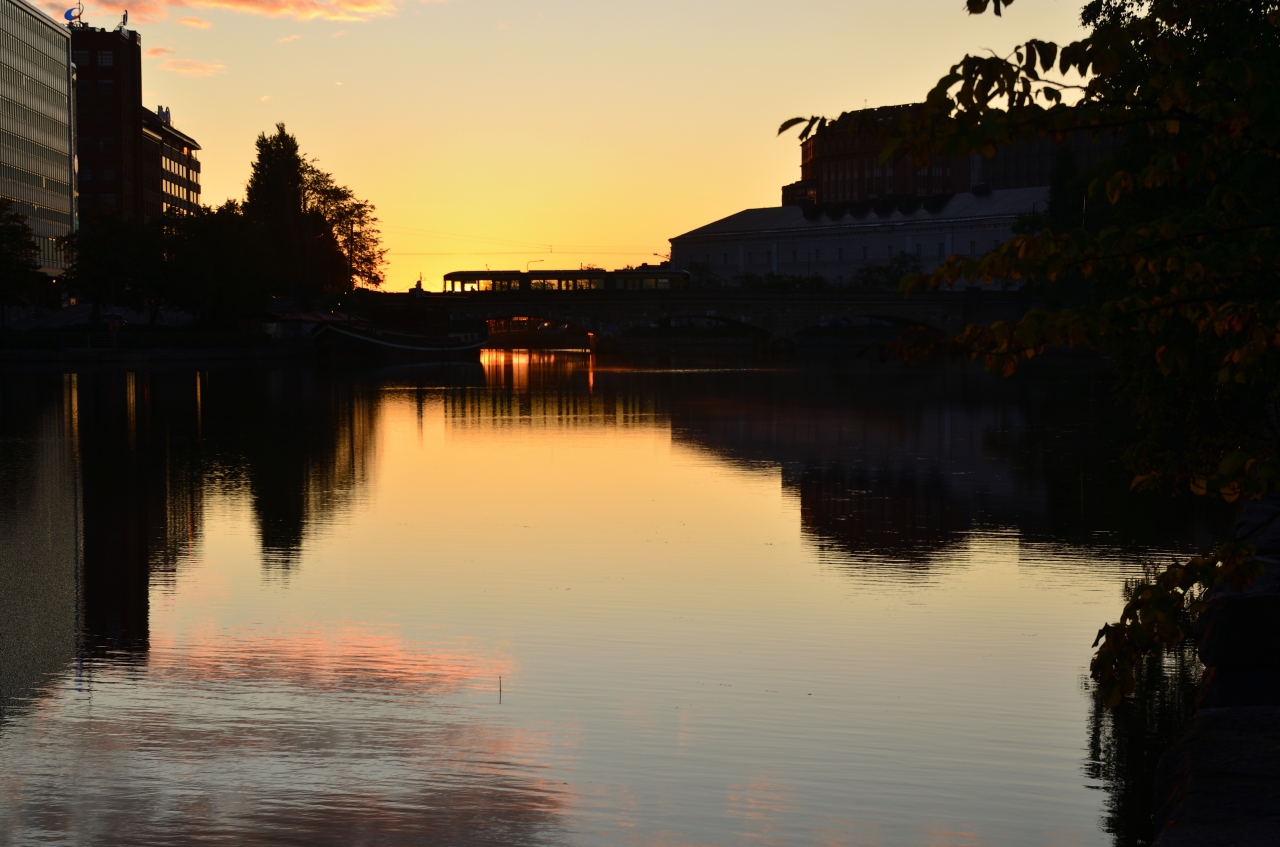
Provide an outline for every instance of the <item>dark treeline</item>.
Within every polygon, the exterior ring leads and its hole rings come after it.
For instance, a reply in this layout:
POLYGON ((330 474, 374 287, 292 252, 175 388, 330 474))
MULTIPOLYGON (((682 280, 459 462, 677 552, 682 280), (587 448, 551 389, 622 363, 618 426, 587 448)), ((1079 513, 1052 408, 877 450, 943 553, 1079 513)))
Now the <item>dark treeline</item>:
POLYGON ((228 326, 259 314, 274 297, 285 297, 301 308, 359 285, 376 287, 382 283, 383 250, 374 205, 358 198, 303 154, 296 139, 279 123, 272 135, 260 134, 244 201, 230 200, 215 208, 202 207, 193 214, 172 210, 144 224, 135 224, 107 210, 88 215, 67 245, 73 262, 65 281, 70 291, 101 308, 122 306, 149 310, 154 317, 163 307, 187 312, 204 325, 228 326))

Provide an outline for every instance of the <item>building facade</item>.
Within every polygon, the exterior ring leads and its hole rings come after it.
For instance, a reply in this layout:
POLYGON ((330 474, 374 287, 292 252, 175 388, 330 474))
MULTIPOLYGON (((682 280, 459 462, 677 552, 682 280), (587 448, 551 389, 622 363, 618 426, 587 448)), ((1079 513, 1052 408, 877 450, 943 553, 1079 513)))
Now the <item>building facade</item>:
POLYGON ((70 26, 73 59, 77 70, 77 111, 80 207, 83 215, 90 216, 100 210, 110 210, 131 221, 141 221, 143 206, 143 176, 141 134, 141 35, 121 27, 114 30, 96 29, 80 22, 70 26))
POLYGON ((67 267, 58 241, 76 228, 75 166, 74 141, 76 130, 74 117, 75 77, 67 30, 24 0, 0 0, 0 195, 14 201, 16 211, 26 215, 37 241, 41 270, 55 276, 67 267))
POLYGON ((171 111, 163 106, 154 111, 142 108, 142 142, 144 166, 144 217, 150 219, 173 209, 185 212, 195 212, 200 206, 200 164, 197 153, 200 147, 194 139, 172 126, 171 111))
POLYGON ((887 126, 919 106, 907 105, 862 110, 843 114, 838 119, 822 124, 801 145, 801 179, 782 188, 782 205, 825 205, 882 199, 889 197, 942 195, 968 191, 980 187, 997 190, 1046 186, 1051 182, 1055 162, 1062 148, 1067 148, 1077 168, 1086 169, 1114 152, 1121 141, 1119 136, 1090 137, 1087 133, 1074 133, 1060 143, 1048 138, 1002 145, 989 158, 975 154, 935 158, 924 168, 907 158, 881 162, 887 126))
POLYGON ((916 257, 923 271, 933 270, 950 254, 981 256, 1011 237, 1014 224, 1023 213, 1045 209, 1050 191, 1045 187, 957 193, 933 198, 898 198, 879 203, 853 204, 820 214, 807 213, 801 206, 785 206, 746 210, 671 239, 671 266, 692 273, 695 279, 711 279, 731 284, 747 276, 821 277, 833 285, 849 284, 860 269, 872 265, 885 266, 901 253, 916 257))
POLYGON ((139 225, 172 209, 190 212, 198 208, 200 196, 200 165, 196 151, 200 149, 194 139, 173 127, 169 110, 160 106, 153 112, 142 105, 141 34, 120 26, 113 30, 100 29, 77 23, 71 26, 72 53, 78 70, 77 103, 80 166, 79 179, 80 204, 86 215, 113 213, 139 225))

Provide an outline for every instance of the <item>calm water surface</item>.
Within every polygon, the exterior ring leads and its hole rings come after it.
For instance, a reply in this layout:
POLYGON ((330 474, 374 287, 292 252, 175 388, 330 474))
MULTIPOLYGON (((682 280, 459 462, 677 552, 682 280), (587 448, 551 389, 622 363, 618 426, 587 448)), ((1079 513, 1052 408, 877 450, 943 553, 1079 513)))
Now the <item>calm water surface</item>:
POLYGON ((1095 629, 1118 610, 1122 583, 1148 562, 1209 542, 1223 519, 1168 502, 1134 503, 1117 460, 1106 381, 1089 367, 1003 382, 969 370, 869 366, 851 370, 601 368, 584 355, 493 354, 481 367, 0 375, 0 845, 104 844, 1087 845, 1119 843, 1127 797, 1115 726, 1100 716, 1084 679, 1095 629))

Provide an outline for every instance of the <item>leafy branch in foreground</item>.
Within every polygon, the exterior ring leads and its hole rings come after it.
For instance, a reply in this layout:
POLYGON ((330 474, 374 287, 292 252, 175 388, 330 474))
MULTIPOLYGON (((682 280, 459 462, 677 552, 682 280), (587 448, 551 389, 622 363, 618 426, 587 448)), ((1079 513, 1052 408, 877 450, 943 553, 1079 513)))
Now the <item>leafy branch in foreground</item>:
MULTIPOLYGON (((911 157, 921 167, 938 155, 993 154, 1000 145, 1049 137, 1062 141, 1075 132, 1122 138, 1117 155, 1054 190, 1047 214, 1030 216, 1014 237, 982 258, 951 256, 932 273, 904 277, 905 293, 957 284, 1023 284, 1060 306, 1032 310, 1016 321, 969 327, 956 337, 907 340, 899 350, 909 356, 944 350, 967 356, 1006 376, 1051 347, 1089 346, 1111 356, 1141 438, 1129 454, 1134 488, 1160 488, 1239 501, 1274 492, 1280 479, 1280 298, 1280 0, 1092 0, 1081 13, 1089 36, 1065 46, 1031 39, 1007 56, 967 56, 939 81, 924 103, 879 126, 891 136, 881 158, 911 157)), ((1244 584, 1259 570, 1248 548, 1229 546, 1169 569, 1136 587, 1118 622, 1103 627, 1091 671, 1113 705, 1134 689, 1134 668, 1143 657, 1184 640, 1209 588, 1244 584)), ((969 0, 971 14, 1001 5, 969 0)))

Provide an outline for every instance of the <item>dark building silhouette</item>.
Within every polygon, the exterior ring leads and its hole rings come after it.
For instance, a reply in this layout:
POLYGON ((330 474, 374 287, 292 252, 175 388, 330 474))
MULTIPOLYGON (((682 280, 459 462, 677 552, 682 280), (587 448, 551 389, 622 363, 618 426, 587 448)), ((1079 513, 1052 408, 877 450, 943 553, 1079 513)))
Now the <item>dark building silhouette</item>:
POLYGON ((971 191, 976 187, 999 190, 1049 186, 1059 147, 1068 147, 1078 168, 1088 168, 1114 152, 1120 140, 1116 135, 1091 138, 1085 133, 1074 133, 1061 143, 1048 138, 1002 145, 990 159, 976 154, 935 158, 928 166, 920 167, 906 157, 881 164, 880 157, 885 145, 885 132, 874 127, 887 125, 919 105, 901 105, 843 113, 838 119, 822 124, 801 145, 801 180, 782 187, 782 205, 849 203, 891 197, 944 195, 971 191))
POLYGON ((77 144, 79 163, 78 184, 82 214, 101 209, 114 209, 127 220, 139 221, 142 215, 141 82, 141 37, 139 33, 119 27, 113 30, 98 29, 82 24, 72 24, 71 29, 72 56, 77 72, 76 106, 78 133, 77 144))
POLYGON ((78 23, 71 26, 72 55, 77 69, 77 106, 80 204, 83 212, 113 211, 130 222, 143 223, 172 207, 191 212, 199 205, 199 164, 196 153, 200 146, 189 136, 172 127, 168 109, 148 110, 142 104, 141 61, 141 34, 122 25, 111 31, 78 23))
POLYGON ((15 211, 26 216, 40 250, 39 261, 45 273, 58 274, 66 264, 56 239, 68 235, 75 227, 75 209, 73 155, 73 77, 66 29, 23 0, 0 0, 0 197, 14 201, 15 211))

